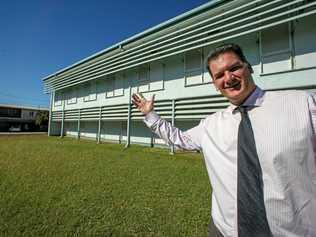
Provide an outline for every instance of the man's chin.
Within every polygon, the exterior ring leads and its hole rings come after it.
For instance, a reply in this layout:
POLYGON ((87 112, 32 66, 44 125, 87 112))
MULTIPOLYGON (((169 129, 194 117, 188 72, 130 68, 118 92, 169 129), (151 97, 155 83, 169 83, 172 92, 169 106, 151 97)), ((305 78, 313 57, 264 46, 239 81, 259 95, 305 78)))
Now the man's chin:
POLYGON ((226 95, 224 95, 232 104, 236 105, 240 105, 240 101, 242 101, 241 97, 242 99, 242 97, 238 90, 234 91, 230 92, 232 93, 226 93, 226 95))
POLYGON ((242 92, 240 87, 236 88, 230 88, 225 90, 225 97, 230 98, 239 97, 241 93, 242 92))

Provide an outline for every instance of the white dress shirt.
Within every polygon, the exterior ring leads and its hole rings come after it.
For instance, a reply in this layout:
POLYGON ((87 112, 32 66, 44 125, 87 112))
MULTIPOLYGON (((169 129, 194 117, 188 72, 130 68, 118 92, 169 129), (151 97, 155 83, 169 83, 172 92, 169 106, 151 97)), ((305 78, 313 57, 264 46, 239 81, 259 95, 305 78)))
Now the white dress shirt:
MULTIPOLYGON (((253 129, 259 160, 262 170, 264 199, 269 226, 274 236, 296 237, 301 236, 316 236, 316 106, 316 95, 300 91, 289 91, 265 92, 257 87, 244 104, 251 107, 248 113, 253 129)), ((158 116, 154 111, 149 113, 145 118, 145 124, 168 143, 187 150, 199 150, 203 152, 213 191, 212 196, 212 216, 214 223, 224 236, 238 236, 237 219, 237 138, 238 128, 241 118, 240 113, 234 109, 237 107, 232 104, 224 110, 217 112, 205 118, 196 126, 186 131, 182 131, 174 127, 168 122, 158 116)))

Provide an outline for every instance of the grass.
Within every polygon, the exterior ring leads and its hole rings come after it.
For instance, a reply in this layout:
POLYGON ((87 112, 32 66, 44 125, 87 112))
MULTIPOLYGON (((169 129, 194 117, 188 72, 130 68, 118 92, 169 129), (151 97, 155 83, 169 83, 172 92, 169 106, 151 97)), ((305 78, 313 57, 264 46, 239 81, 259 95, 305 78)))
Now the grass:
POLYGON ((203 159, 200 154, 191 154, 185 153, 172 156, 164 149, 152 149, 135 145, 125 151, 122 145, 114 144, 103 144, 99 145, 91 141, 78 141, 74 139, 42 136, 36 136, 0 136, 0 236, 207 236, 207 228, 210 216, 210 187, 203 159))

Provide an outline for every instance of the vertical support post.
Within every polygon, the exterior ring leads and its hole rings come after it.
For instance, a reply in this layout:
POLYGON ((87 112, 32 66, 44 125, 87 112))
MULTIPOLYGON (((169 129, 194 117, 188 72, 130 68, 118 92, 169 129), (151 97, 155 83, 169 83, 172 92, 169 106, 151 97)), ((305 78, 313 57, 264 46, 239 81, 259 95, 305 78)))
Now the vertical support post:
POLYGON ((48 130, 48 136, 51 136, 51 131, 52 127, 51 129, 52 123, 52 110, 53 104, 54 92, 51 92, 50 101, 49 117, 48 130))
POLYGON ((80 139, 80 123, 81 115, 81 111, 82 110, 78 109, 78 116, 77 131, 77 139, 80 139))
POLYGON ((290 62, 291 70, 293 70, 295 65, 293 64, 295 63, 294 60, 294 46, 293 42, 294 34, 293 27, 294 29, 293 22, 289 22, 288 25, 289 36, 289 40, 290 56, 290 62))
POLYGON ((62 116, 61 126, 60 137, 63 138, 64 134, 64 127, 65 113, 65 100, 63 100, 62 116))
POLYGON ((261 31, 259 31, 257 36, 258 36, 259 47, 259 51, 260 67, 260 74, 264 73, 263 72, 263 60, 262 45, 262 38, 261 31))
MULTIPOLYGON (((175 126, 175 99, 173 99, 172 102, 172 118, 171 122, 172 126, 175 126)), ((173 156, 175 149, 175 148, 173 144, 172 144, 170 148, 171 149, 170 154, 172 154, 173 156)))
POLYGON ((155 134, 151 133, 150 142, 150 147, 153 148, 154 146, 154 135, 155 134))
POLYGON ((98 128, 97 141, 98 145, 100 142, 101 130, 102 116, 102 107, 100 107, 99 114, 98 128))
POLYGON ((131 109, 132 104, 130 103, 132 103, 131 99, 132 95, 132 89, 130 84, 129 89, 129 96, 128 109, 127 126, 127 141, 125 147, 126 148, 128 148, 130 145, 130 133, 131 127, 130 129, 131 125, 131 114, 132 110, 131 112, 132 107, 131 109))

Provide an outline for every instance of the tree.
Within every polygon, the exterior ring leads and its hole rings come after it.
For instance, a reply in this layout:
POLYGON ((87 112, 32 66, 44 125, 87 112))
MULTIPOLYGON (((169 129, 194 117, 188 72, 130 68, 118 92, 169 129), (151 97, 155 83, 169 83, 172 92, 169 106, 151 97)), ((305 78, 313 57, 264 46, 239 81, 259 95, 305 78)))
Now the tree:
POLYGON ((49 117, 49 112, 47 111, 38 111, 36 115, 36 117, 35 124, 41 127, 42 126, 46 126, 48 125, 49 117))

